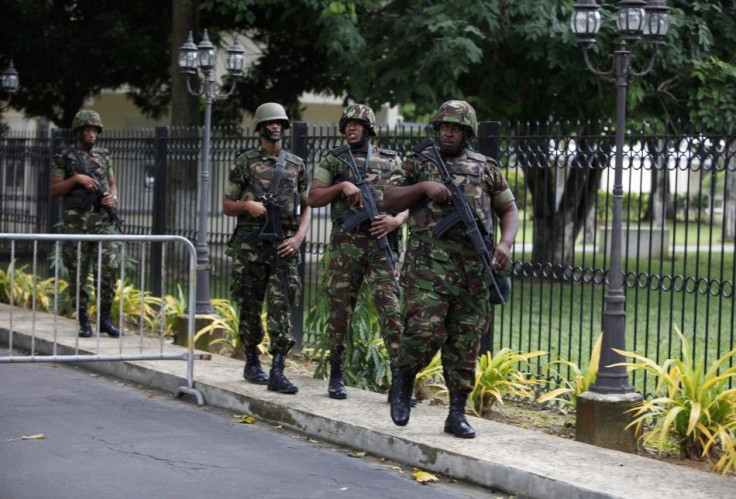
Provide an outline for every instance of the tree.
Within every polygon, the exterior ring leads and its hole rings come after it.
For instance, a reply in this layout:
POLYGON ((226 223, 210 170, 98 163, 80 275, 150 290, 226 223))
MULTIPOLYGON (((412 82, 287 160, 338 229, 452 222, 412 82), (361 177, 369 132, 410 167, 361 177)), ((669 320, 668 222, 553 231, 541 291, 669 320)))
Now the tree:
POLYGON ((94 0, 69 0, 52 2, 41 0, 0 0, 0 47, 12 47, 12 53, 3 54, 13 59, 22 79, 22 84, 12 102, 12 106, 28 115, 45 117, 60 127, 69 127, 74 115, 83 105, 86 100, 103 90, 129 86, 128 95, 138 107, 151 116, 158 116, 168 108, 168 41, 170 34, 169 29, 161 29, 162 20, 169 21, 172 7, 165 2, 94 0))

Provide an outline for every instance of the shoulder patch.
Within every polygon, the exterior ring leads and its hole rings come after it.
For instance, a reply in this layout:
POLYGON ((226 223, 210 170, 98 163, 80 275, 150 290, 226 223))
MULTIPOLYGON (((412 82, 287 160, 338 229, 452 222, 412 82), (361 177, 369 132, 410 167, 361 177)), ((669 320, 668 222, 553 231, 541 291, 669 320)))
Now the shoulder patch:
POLYGON ((466 152, 467 157, 474 160, 485 162, 491 159, 482 154, 473 150, 467 149, 466 152))
POLYGON ((380 153, 385 155, 392 156, 398 156, 398 152, 393 150, 380 148, 376 148, 380 153))
POLYGON ((303 164, 304 162, 301 157, 298 156, 289 152, 286 152, 285 157, 285 161, 287 161, 294 164, 299 165, 303 164))
POLYGON ((251 159, 254 159, 260 157, 260 152, 256 149, 251 149, 241 153, 244 154, 247 158, 251 159))

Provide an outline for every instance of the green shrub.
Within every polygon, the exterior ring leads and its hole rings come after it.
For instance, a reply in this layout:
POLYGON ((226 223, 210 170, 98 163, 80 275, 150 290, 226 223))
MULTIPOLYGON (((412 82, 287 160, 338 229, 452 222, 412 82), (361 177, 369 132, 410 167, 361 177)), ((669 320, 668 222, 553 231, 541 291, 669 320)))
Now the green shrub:
POLYGON ((495 401, 502 405, 504 396, 511 397, 532 398, 535 393, 533 388, 540 382, 533 378, 529 378, 522 372, 515 367, 521 364, 529 365, 529 359, 546 354, 546 352, 538 351, 522 354, 504 347, 493 356, 491 352, 487 352, 479 357, 476 366, 476 376, 474 388, 469 397, 473 413, 478 416, 482 416, 485 412, 490 411, 495 401))
POLYGON ((620 354, 636 360, 615 365, 626 366, 629 371, 641 369, 651 373, 657 380, 654 399, 644 401, 632 410, 634 419, 631 425, 639 432, 647 425, 651 425, 641 438, 645 444, 652 444, 662 453, 673 439, 682 457, 711 459, 723 455, 716 466, 725 472, 734 466, 736 451, 734 444, 736 437, 736 388, 728 388, 729 384, 736 376, 736 366, 725 367, 736 354, 736 348, 716 360, 705 371, 703 357, 694 362, 690 344, 678 329, 681 345, 681 359, 667 359, 660 367, 655 361, 632 352, 615 350, 620 354))
POLYGON ((577 399, 579 395, 587 391, 591 385, 595 382, 598 370, 602 339, 602 334, 599 334, 591 354, 586 372, 572 362, 561 360, 551 362, 545 366, 545 373, 552 379, 547 382, 547 387, 552 389, 547 393, 537 399, 537 402, 544 403, 554 401, 571 410, 575 410, 577 406, 577 399), (554 366, 556 365, 569 367, 573 375, 572 379, 566 379, 554 366))

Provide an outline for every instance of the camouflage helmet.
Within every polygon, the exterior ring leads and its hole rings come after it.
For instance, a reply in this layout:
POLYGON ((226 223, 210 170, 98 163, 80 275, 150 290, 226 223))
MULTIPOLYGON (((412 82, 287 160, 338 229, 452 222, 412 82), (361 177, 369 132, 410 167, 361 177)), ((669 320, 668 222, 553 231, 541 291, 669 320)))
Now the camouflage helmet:
POLYGON ((451 100, 442 104, 436 113, 432 118, 430 122, 433 128, 437 131, 441 123, 453 123, 458 124, 466 128, 470 133, 470 137, 477 136, 477 119, 475 110, 467 101, 451 100))
POLYGON ((74 117, 72 123, 72 131, 76 132, 79 129, 86 126, 93 126, 98 128, 98 133, 101 133, 103 129, 103 124, 100 115, 96 111, 88 110, 79 110, 74 117))
POLYGON ((360 122, 367 126, 371 136, 376 136, 376 118, 372 109, 368 106, 364 104, 353 104, 345 108, 339 122, 339 132, 344 134, 347 121, 351 120, 355 120, 360 122))
POLYGON ((261 105, 256 109, 254 123, 254 129, 257 131, 262 123, 277 120, 281 121, 283 126, 284 130, 290 127, 289 119, 283 106, 277 103, 269 102, 261 105))

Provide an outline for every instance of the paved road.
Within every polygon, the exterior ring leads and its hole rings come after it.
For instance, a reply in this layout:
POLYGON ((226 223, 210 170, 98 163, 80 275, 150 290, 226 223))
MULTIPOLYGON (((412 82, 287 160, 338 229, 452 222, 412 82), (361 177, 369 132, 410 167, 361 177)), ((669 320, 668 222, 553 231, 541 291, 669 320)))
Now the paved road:
POLYGON ((266 423, 242 424, 231 414, 212 407, 199 407, 191 401, 113 380, 77 366, 40 364, 0 364, 0 497, 4 499, 167 498, 288 498, 390 498, 456 498, 499 497, 484 489, 447 481, 422 485, 411 479, 412 469, 369 457, 349 457, 350 450, 312 441, 300 435, 271 427, 266 423), (42 440, 21 440, 22 436, 44 434, 42 440))

